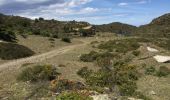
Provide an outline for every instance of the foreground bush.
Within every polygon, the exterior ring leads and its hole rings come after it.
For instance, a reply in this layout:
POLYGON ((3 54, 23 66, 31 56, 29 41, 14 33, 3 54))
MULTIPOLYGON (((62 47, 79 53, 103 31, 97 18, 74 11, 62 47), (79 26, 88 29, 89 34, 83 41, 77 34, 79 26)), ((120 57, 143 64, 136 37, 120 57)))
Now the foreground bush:
POLYGON ((92 98, 76 92, 65 92, 56 97, 56 100, 94 100, 92 98))
POLYGON ((71 39, 69 38, 62 38, 61 40, 64 42, 71 43, 71 39))
POLYGON ((26 47, 18 44, 10 43, 0 43, 0 58, 4 60, 9 60, 22 58, 31 56, 36 53, 33 52, 33 51, 26 47))
POLYGON ((59 73, 57 73, 56 68, 50 65, 35 65, 37 66, 29 67, 28 67, 23 70, 22 71, 18 76, 17 79, 21 81, 29 81, 33 82, 42 81, 49 81, 55 79, 56 77, 59 73))
POLYGON ((138 42, 134 39, 135 40, 131 39, 125 39, 121 40, 112 40, 99 45, 98 48, 101 49, 105 49, 109 51, 112 51, 113 50, 120 53, 125 53, 129 51, 137 50, 140 46, 138 42))
POLYGON ((85 85, 84 84, 80 82, 72 81, 65 79, 56 80, 58 79, 54 80, 51 82, 51 87, 53 92, 58 93, 60 93, 64 91, 72 91, 75 90, 73 91, 77 90, 81 90, 85 89, 85 85))
POLYGON ((107 52, 101 53, 93 51, 92 50, 89 54, 85 54, 81 55, 80 60, 86 62, 92 62, 98 59, 103 58, 107 58, 105 57, 109 58, 113 58, 114 57, 112 53, 107 52))
POLYGON ((98 53, 94 51, 92 51, 88 54, 84 54, 80 56, 80 60, 86 62, 94 62, 92 61, 96 60, 98 53))
POLYGON ((136 71, 136 66, 125 65, 124 63, 121 64, 115 64, 112 69, 103 68, 96 72, 89 70, 85 67, 78 71, 78 75, 79 75, 84 78, 85 78, 87 84, 91 87, 97 87, 95 86, 102 87, 109 87, 111 90, 114 86, 118 86, 120 91, 120 94, 124 96, 131 96, 135 93, 137 88, 136 83, 136 79, 137 81, 139 76, 137 70, 136 71))

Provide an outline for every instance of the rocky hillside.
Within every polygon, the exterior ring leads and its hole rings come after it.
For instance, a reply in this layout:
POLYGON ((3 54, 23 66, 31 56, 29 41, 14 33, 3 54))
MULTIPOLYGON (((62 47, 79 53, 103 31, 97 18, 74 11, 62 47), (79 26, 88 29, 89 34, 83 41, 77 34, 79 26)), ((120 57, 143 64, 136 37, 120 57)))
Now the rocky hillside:
POLYGON ((101 32, 110 32, 120 34, 127 34, 125 35, 130 34, 131 34, 136 31, 137 27, 130 25, 117 22, 115 22, 113 23, 100 25, 96 25, 96 31, 101 32))
POLYGON ((137 34, 143 36, 158 37, 170 37, 170 13, 166 14, 154 19, 152 22, 146 25, 140 26, 138 30, 137 34))

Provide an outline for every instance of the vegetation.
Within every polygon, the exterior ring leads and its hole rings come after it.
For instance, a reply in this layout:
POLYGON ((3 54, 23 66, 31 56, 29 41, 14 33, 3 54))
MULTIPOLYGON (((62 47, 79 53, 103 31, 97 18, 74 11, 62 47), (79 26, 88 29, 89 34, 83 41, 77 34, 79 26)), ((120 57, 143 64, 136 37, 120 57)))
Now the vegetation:
POLYGON ((0 28, 0 40, 11 42, 15 42, 16 41, 16 37, 14 33, 12 31, 8 30, 7 30, 4 28, 0 28))
POLYGON ((129 51, 137 50, 140 46, 138 42, 135 41, 137 40, 129 39, 125 39, 123 40, 111 40, 105 43, 99 45, 98 48, 100 49, 104 49, 109 51, 113 51, 113 50, 119 53, 125 53, 129 51))
POLYGON ((69 43, 71 43, 71 39, 66 37, 61 39, 63 40, 62 41, 69 43))
MULTIPOLYGON (((89 23, 85 22, 67 21, 58 21, 53 19, 49 20, 47 20, 43 18, 41 18, 33 20, 27 18, 16 16, 9 16, 1 14, 0 15, 0 27, 6 27, 4 28, 9 30, 5 32, 9 32, 8 31, 18 34, 32 34, 44 36, 56 38, 62 38, 65 32, 66 34, 70 33, 75 32, 74 28, 82 28, 90 25, 89 23)), ((78 32, 80 33, 79 30, 78 32)))
POLYGON ((57 80, 58 79, 54 80, 51 82, 51 87, 52 91, 56 93, 60 93, 66 91, 72 91, 81 90, 85 89, 85 85, 80 82, 71 81, 66 79, 61 79, 57 80))
POLYGON ((33 51, 24 46, 18 44, 10 43, 0 43, 0 49, 1 47, 0 52, 0 58, 4 60, 9 60, 22 58, 31 56, 35 53, 33 51))
POLYGON ((110 58, 115 56, 111 53, 107 52, 101 53, 93 51, 92 51, 88 54, 84 54, 80 56, 80 60, 86 62, 92 62, 98 59, 99 58, 103 58, 107 57, 110 58))
POLYGON ((82 94, 75 92, 65 92, 56 97, 56 100, 94 100, 92 98, 82 94))
POLYGON ((96 25, 95 28, 96 26, 96 31, 99 32, 109 32, 118 34, 129 35, 133 33, 137 30, 137 27, 130 25, 117 22, 108 24, 100 25, 96 25))
POLYGON ((145 74, 150 75, 154 75, 156 71, 156 69, 152 66, 150 67, 145 69, 145 74))
POLYGON ((58 74, 59 76, 59 74, 56 69, 56 68, 50 65, 36 65, 32 67, 28 67, 22 70, 22 72, 18 75, 17 79, 20 81, 29 81, 33 82, 44 81, 49 81, 55 79, 58 74))
POLYGON ((124 65, 126 64, 118 62, 112 66, 113 67, 109 69, 107 68, 101 68, 99 71, 95 72, 91 71, 93 70, 89 70, 85 67, 78 71, 78 75, 86 79, 86 83, 91 87, 97 87, 95 86, 102 87, 109 87, 111 89, 118 85, 120 92, 121 95, 126 95, 131 96, 135 93, 137 88, 136 83, 135 81, 139 78, 138 73, 136 69, 136 66, 124 65))

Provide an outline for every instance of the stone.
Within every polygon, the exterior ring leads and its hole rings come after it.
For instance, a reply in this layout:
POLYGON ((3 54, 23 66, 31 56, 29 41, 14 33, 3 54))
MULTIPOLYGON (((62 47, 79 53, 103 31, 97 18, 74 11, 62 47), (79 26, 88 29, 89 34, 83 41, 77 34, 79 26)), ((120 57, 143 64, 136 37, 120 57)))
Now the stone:
POLYGON ((165 63, 170 61, 170 56, 165 56, 157 55, 153 57, 157 62, 161 63, 165 63))
POLYGON ((154 48, 148 47, 147 46, 147 50, 151 52, 158 52, 158 50, 154 48))

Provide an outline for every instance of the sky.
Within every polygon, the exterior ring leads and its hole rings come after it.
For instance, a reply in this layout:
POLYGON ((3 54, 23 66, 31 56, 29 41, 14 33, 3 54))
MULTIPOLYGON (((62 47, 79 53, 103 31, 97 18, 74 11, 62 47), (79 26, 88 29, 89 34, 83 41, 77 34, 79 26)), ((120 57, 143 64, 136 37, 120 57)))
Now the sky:
POLYGON ((146 24, 151 22, 152 19, 162 15, 166 13, 170 13, 170 0, 0 0, 0 13, 6 14, 9 15, 16 15, 33 19, 37 18, 42 17, 46 19, 54 19, 64 21, 76 20, 77 21, 86 21, 92 24, 105 24, 113 22, 120 22, 138 26, 146 24))

